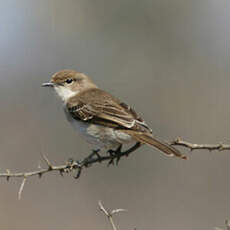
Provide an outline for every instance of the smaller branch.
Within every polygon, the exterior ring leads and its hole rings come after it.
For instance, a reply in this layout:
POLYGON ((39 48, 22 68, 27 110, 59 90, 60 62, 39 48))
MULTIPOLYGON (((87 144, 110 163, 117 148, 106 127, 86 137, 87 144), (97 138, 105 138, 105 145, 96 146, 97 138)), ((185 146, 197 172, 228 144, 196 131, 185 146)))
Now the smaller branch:
POLYGON ((68 173, 69 172, 78 169, 82 169, 80 168, 84 166, 74 161, 70 162, 68 162, 64 165, 57 166, 53 166, 45 155, 43 155, 43 158, 46 163, 48 167, 45 169, 40 169, 35 171, 29 172, 15 173, 11 173, 10 170, 6 170, 6 173, 0 173, 0 177, 5 177, 8 182, 11 177, 16 177, 23 178, 23 179, 18 192, 18 197, 19 201, 21 199, 23 190, 25 186, 25 184, 28 178, 33 176, 37 176, 41 179, 42 175, 52 171, 59 171, 62 176, 64 172, 68 173))
POLYGON ((226 150, 230 150, 230 145, 222 144, 223 143, 217 144, 195 144, 185 141, 184 141, 179 138, 175 140, 170 143, 170 145, 175 146, 182 146, 186 148, 188 148, 192 151, 193 150, 207 150, 211 151, 215 150, 222 151, 226 150))
POLYGON ((0 173, 0 177, 4 177, 8 182, 11 177, 16 177, 23 178, 23 180, 19 189, 18 196, 19 200, 20 199, 26 182, 28 178, 33 176, 37 176, 40 178, 45 174, 50 172, 53 171, 58 171, 62 177, 64 172, 65 173, 69 173, 73 171, 77 171, 77 173, 75 177, 75 180, 79 178, 83 169, 83 168, 87 168, 96 163, 100 163, 106 161, 108 161, 108 165, 113 164, 115 159, 117 164, 118 163, 121 157, 127 156, 141 146, 141 143, 137 143, 129 149, 123 152, 119 149, 117 151, 113 151, 113 154, 108 155, 104 156, 100 156, 99 153, 94 151, 81 161, 75 161, 71 159, 66 162, 66 164, 58 166, 54 166, 48 159, 45 155, 41 155, 43 159, 47 165, 47 168, 43 169, 42 169, 39 164, 39 170, 28 172, 12 173, 7 168, 6 173, 0 173))
POLYGON ((43 153, 42 156, 42 157, 48 166, 49 169, 52 170, 52 166, 53 167, 49 160, 48 159, 43 153))
POLYGON ((113 215, 114 214, 125 211, 128 211, 124 209, 116 209, 111 211, 111 212, 104 207, 101 201, 99 201, 98 204, 101 211, 106 215, 109 220, 110 223, 113 230, 117 230, 116 226, 115 225, 112 217, 113 215))
POLYGON ((25 176, 20 186, 18 194, 18 198, 20 201, 21 198, 22 192, 24 188, 24 186, 26 182, 27 178, 25 176))
POLYGON ((111 211, 111 215, 121 212, 124 212, 128 210, 125 209, 116 209, 111 211))
MULTIPOLYGON (((94 151, 82 160, 78 161, 70 160, 63 165, 55 166, 51 163, 45 155, 41 155, 46 164, 48 168, 41 168, 39 164, 39 170, 29 172, 11 173, 11 171, 7 169, 5 173, 0 173, 0 177, 4 177, 8 182, 11 177, 18 177, 23 178, 18 194, 19 199, 20 199, 26 182, 29 177, 36 176, 40 178, 45 174, 54 171, 58 171, 63 177, 63 173, 68 173, 73 171, 77 171, 75 178, 78 179, 81 175, 83 169, 91 166, 96 163, 108 162, 108 166, 115 163, 118 164, 120 159, 123 157, 126 157, 137 149, 143 144, 138 142, 127 150, 121 152, 121 147, 114 151, 110 150, 107 155, 101 156, 98 151, 94 151)), ((195 144, 182 140, 179 138, 168 144, 175 146, 181 146, 187 148, 191 150, 201 150, 201 149, 210 151, 217 150, 219 151, 230 150, 230 145, 218 144, 195 144)), ((230 223, 229 225, 229 230, 230 230, 230 223)))

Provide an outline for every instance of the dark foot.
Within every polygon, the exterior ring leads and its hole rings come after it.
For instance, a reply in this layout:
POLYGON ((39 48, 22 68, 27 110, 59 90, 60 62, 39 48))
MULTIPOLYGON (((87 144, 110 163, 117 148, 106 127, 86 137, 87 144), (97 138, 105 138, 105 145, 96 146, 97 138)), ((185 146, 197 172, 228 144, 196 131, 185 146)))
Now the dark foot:
POLYGON ((99 154, 100 150, 101 149, 96 149, 98 150, 93 150, 93 156, 96 156, 99 163, 101 163, 102 159, 101 155, 99 154))
POLYGON ((122 155, 125 155, 126 157, 130 156, 128 155, 138 149, 141 145, 141 143, 140 142, 136 142, 136 144, 132 146, 132 147, 127 150, 123 152, 122 151, 122 155))
POLYGON ((142 143, 138 142, 136 144, 131 147, 127 150, 123 152, 121 151, 122 147, 122 145, 121 145, 115 150, 109 150, 108 153, 110 154, 111 158, 109 162, 108 161, 108 166, 112 164, 114 165, 114 160, 116 160, 116 164, 117 166, 119 162, 121 158, 121 157, 125 156, 128 157, 130 153, 134 152, 137 149, 142 145, 140 144, 142 143))
POLYGON ((117 155, 116 160, 116 164, 117 166, 122 156, 122 150, 121 152, 122 146, 121 144, 117 149, 116 152, 116 157, 117 155))
POLYGON ((122 145, 118 145, 120 146, 115 150, 108 150, 108 152, 111 158, 110 161, 109 161, 107 166, 114 165, 114 161, 116 158, 116 164, 117 166, 120 159, 122 157, 120 156, 121 152, 122 145))

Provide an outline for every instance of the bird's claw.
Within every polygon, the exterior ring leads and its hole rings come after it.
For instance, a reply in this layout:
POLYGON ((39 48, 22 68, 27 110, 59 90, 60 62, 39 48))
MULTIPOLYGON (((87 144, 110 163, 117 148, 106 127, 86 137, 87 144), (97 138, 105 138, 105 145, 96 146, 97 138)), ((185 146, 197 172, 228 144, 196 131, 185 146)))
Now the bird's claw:
POLYGON ((114 158, 111 158, 107 165, 108 168, 110 165, 114 165, 114 159, 116 158, 112 157, 114 158))
POLYGON ((120 162, 121 156, 119 154, 116 158, 116 163, 117 167, 119 162, 120 162))
POLYGON ((114 160, 116 160, 116 164, 117 166, 122 156, 121 147, 123 146, 121 145, 115 150, 108 150, 108 154, 109 153, 111 158, 109 162, 108 161, 108 166, 112 165, 110 164, 114 165, 114 160))
POLYGON ((100 150, 94 150, 93 152, 94 154, 97 158, 98 162, 100 162, 101 164, 102 159, 101 155, 99 153, 100 150))

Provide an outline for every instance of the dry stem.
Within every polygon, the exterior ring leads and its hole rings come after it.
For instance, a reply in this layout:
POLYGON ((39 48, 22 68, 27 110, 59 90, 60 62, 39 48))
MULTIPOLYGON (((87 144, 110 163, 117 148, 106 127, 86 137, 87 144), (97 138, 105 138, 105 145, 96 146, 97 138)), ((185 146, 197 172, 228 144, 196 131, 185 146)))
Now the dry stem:
POLYGON ((105 208, 102 203, 103 202, 99 201, 98 204, 101 211, 106 215, 109 220, 111 226, 113 230, 117 230, 117 227, 115 225, 112 217, 114 214, 126 211, 128 210, 122 209, 117 209, 110 211, 106 209, 105 208))
POLYGON ((222 151, 226 150, 230 150, 230 145, 222 144, 223 143, 217 144, 195 144, 185 141, 184 141, 179 138, 175 140, 170 143, 170 145, 177 146, 182 146, 186 148, 188 148, 192 151, 193 150, 207 150, 211 151, 215 150, 222 151))
MULTIPOLYGON (((80 161, 76 161, 70 160, 65 164, 57 166, 52 165, 48 159, 45 155, 42 156, 48 168, 33 171, 29 172, 11 173, 10 170, 6 170, 6 173, 0 173, 0 177, 3 177, 7 179, 8 182, 11 177, 18 177, 23 178, 18 194, 18 198, 20 199, 26 182, 29 177, 35 176, 42 177, 42 175, 48 173, 52 171, 57 171, 61 174, 71 172, 75 170, 78 172, 75 177, 77 180, 80 176, 83 168, 87 168, 92 165, 96 163, 100 163, 106 161, 108 162, 108 165, 114 164, 114 161, 116 161, 117 165, 121 157, 127 156, 141 146, 140 142, 136 144, 126 151, 122 152, 119 148, 117 151, 111 152, 110 151, 110 155, 100 156, 98 152, 94 151, 87 157, 80 161)), ((215 150, 222 151, 226 150, 230 150, 230 145, 218 144, 196 144, 181 140, 182 139, 178 138, 170 143, 170 145, 175 146, 181 146, 187 148, 191 150, 207 150, 211 151, 215 150)), ((230 230, 230 226, 229 229, 230 230)))

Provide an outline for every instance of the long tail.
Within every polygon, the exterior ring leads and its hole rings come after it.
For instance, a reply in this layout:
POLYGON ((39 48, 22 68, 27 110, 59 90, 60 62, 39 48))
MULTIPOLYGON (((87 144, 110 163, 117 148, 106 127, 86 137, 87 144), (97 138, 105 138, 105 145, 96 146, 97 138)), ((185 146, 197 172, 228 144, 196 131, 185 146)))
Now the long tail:
POLYGON ((154 147, 158 149, 165 154, 170 157, 174 156, 178 157, 182 159, 187 159, 187 156, 184 155, 180 153, 180 151, 173 147, 168 144, 158 140, 149 134, 148 133, 132 132, 127 132, 132 135, 132 137, 136 139, 138 141, 144 144, 147 144, 154 147))

